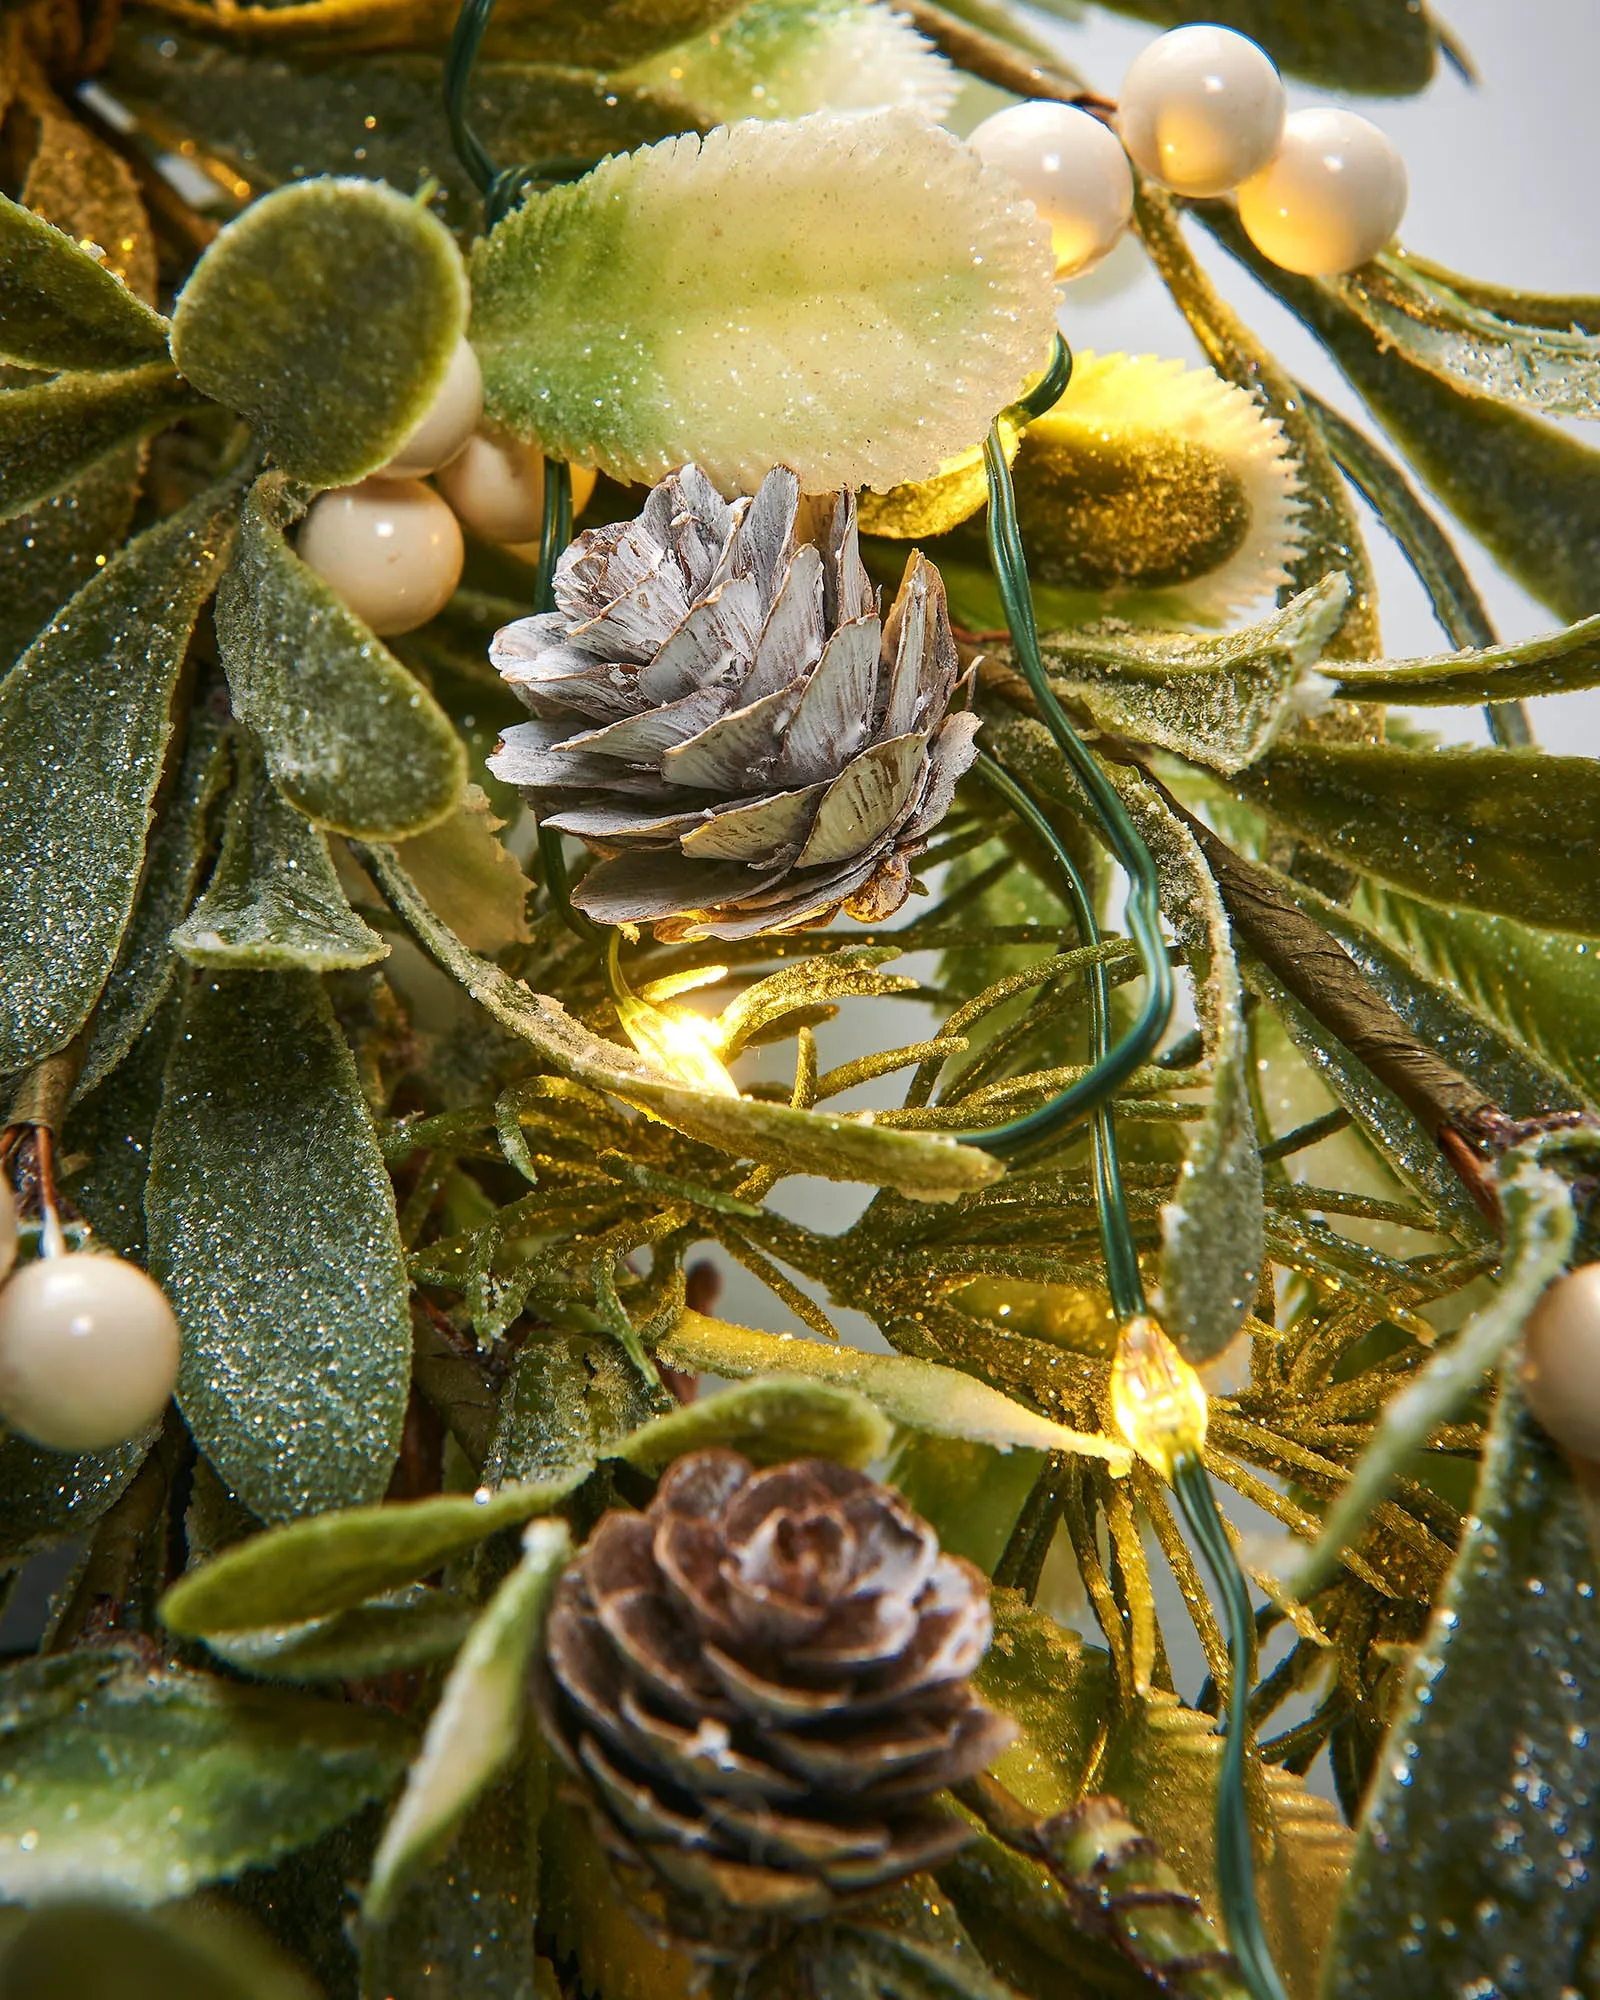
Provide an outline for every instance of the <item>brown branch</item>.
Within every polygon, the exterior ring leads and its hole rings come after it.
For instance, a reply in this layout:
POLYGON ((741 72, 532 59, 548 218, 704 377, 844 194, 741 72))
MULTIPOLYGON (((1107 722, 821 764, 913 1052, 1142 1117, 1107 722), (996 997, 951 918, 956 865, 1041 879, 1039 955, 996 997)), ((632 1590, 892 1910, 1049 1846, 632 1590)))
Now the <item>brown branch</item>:
POLYGON ((971 75, 1023 99, 1045 99, 1099 112, 1115 109, 1105 100, 1098 97, 1080 80, 1058 68, 1037 63, 1002 38, 977 27, 929 0, 904 0, 899 11, 956 66, 971 75))

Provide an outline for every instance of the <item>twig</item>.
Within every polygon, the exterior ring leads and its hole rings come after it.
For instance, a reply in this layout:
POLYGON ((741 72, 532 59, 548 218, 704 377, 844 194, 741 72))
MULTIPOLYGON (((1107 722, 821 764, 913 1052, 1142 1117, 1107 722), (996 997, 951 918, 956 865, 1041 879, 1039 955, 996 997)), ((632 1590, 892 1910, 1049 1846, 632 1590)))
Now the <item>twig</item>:
POLYGON ((1109 101, 1095 95, 1081 80, 1052 66, 1035 63, 1000 37, 979 28, 929 0, 905 0, 898 10, 951 62, 969 74, 1023 99, 1045 99, 1105 113, 1115 109, 1109 101))

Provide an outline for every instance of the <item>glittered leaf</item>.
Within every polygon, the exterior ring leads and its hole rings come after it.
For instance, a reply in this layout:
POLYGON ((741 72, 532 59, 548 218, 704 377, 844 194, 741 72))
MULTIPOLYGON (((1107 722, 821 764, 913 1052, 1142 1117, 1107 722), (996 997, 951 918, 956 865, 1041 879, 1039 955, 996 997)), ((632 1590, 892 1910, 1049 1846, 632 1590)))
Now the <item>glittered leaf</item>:
POLYGON ((171 697, 196 618, 229 555, 238 501, 233 489, 215 490, 139 536, 90 580, 47 626, 0 686, 0 1073, 13 1071, 66 1044, 81 1027, 109 975, 132 911, 170 726, 171 697))
POLYGON ((206 1649, 231 1669, 249 1678, 311 1684, 374 1677, 424 1664, 455 1652, 474 1620, 474 1609, 465 1599, 444 1590, 415 1585, 329 1616, 261 1630, 210 1634, 206 1649))
POLYGON ((503 823, 494 816, 482 788, 473 784, 452 816, 398 846, 397 855, 430 906, 446 915, 453 929, 471 949, 492 957, 510 945, 530 941, 525 905, 533 887, 514 857, 496 837, 503 823))
POLYGON ((173 991, 158 1007, 118 1065, 95 1088, 71 1104, 65 1135, 68 1153, 79 1161, 69 1183, 70 1198, 102 1241, 117 1254, 145 1265, 148 1257, 145 1199, 151 1143, 163 1096, 166 1068, 182 1015, 182 997, 173 991))
POLYGON ((1367 884, 1359 893, 1355 910, 1420 966, 1574 1082, 1589 1102, 1600 1102, 1600 959, 1589 940, 1538 930, 1507 917, 1443 908, 1367 884))
MULTIPOLYGON (((1317 334, 1417 472, 1445 505, 1517 582, 1559 617, 1573 622, 1593 614, 1600 597, 1600 452, 1537 417, 1457 388, 1378 340, 1367 326, 1318 283, 1283 272, 1254 252, 1229 209, 1208 208, 1205 220, 1228 248, 1317 334)), ((1377 658, 1382 649, 1369 646, 1357 657, 1377 658)))
POLYGON ((303 512, 303 501, 281 472, 259 478, 246 502, 237 561, 225 581, 217 605, 218 637, 236 714, 260 737, 273 781, 292 805, 321 826, 370 838, 405 837, 440 821, 455 807, 465 780, 465 752, 446 716, 412 676, 286 543, 285 530, 303 512))
MULTIPOLYGON (((133 169, 119 153, 69 113, 31 63, 24 70, 20 95, 36 123, 39 138, 21 190, 21 205, 62 231, 147 307, 153 306, 157 284, 156 240, 133 169)), ((164 335, 166 327, 157 319, 157 330, 164 335)))
POLYGON ((135 1904, 160 1904, 301 1846, 386 1791, 406 1760, 411 1732, 384 1709, 318 1700, 151 1666, 139 1655, 91 1652, 12 1665, 0 1679, 0 1716, 8 1781, 0 1795, 0 1885, 8 1901, 37 1902, 92 1890, 135 1904))
POLYGON ((363 1904, 364 1918, 380 1924, 392 1914, 409 1878, 444 1847, 478 1795, 515 1754, 526 1721, 528 1669, 548 1600, 571 1549, 571 1538, 563 1522, 535 1521, 524 1532, 522 1557, 475 1624, 449 1674, 401 1798, 385 1828, 363 1904))
POLYGON ((1455 706, 1520 699, 1581 690, 1600 685, 1600 614, 1557 632, 1477 650, 1411 660, 1389 660, 1341 667, 1333 684, 1342 698, 1419 705, 1455 706))
POLYGON ((935 119, 945 116, 956 96, 959 79, 949 63, 904 19, 864 0, 751 0, 730 19, 638 66, 619 81, 632 88, 643 86, 692 106, 698 122, 706 126, 742 118, 795 119, 820 110, 876 110, 906 106, 935 119))
POLYGON ((703 142, 688 136, 609 161, 583 181, 528 198, 474 250, 474 329, 492 418, 553 452, 629 479, 652 480, 691 457, 720 485, 750 489, 776 461, 794 466, 806 490, 928 477, 946 455, 969 447, 1047 358, 1054 323, 1051 260, 1043 228, 1009 183, 946 134, 907 111, 722 128, 703 142), (831 385, 825 410, 815 399, 818 369, 831 385))
POLYGON ((1534 924, 1592 935, 1600 926, 1600 885, 1592 861, 1600 833, 1600 774, 1592 760, 1495 749, 1410 750, 1391 745, 1299 742, 1281 747, 1230 781, 1237 794, 1325 851, 1405 891, 1481 911, 1504 913, 1534 924))
MULTIPOLYGON (((1150 1835, 1215 1920, 1221 1915, 1214 1876, 1215 1798, 1223 1746, 1214 1717, 1182 1706, 1174 1696, 1157 1692, 1114 1725, 1094 1782, 1120 1801, 1137 1824, 1150 1835)), ((1259 1898, 1268 1939, 1292 2000, 1314 2000, 1319 1960, 1347 1865, 1351 1837, 1331 1803, 1304 1790, 1299 1780, 1280 1769, 1258 1765, 1253 1791, 1259 1898)))
POLYGON ((1161 1308, 1164 1325, 1188 1360, 1198 1364, 1219 1354, 1240 1330, 1253 1305, 1265 1265, 1262 1171, 1250 1094, 1251 1052, 1230 922, 1211 874, 1191 833, 1135 775, 1119 771, 1116 781, 1138 829, 1157 860, 1163 912, 1189 953, 1198 1019, 1213 1077, 1204 1117, 1192 1130, 1176 1189, 1162 1211, 1161 1308))
POLYGON ((1457 1560, 1405 1680, 1385 1753, 1378 1762, 1332 1943, 1325 1992, 1333 2000, 1399 2000, 1422 1989, 1467 1992, 1492 1967, 1495 1991, 1510 2000, 1533 2000, 1583 1989, 1600 1901, 1600 1876, 1579 1862, 1600 1777, 1600 1722, 1595 1675, 1600 1652, 1600 1584, 1585 1500, 1568 1462, 1527 1413, 1512 1374, 1501 1384, 1491 1436, 1457 1560), (1426 1958, 1413 1949, 1419 1915, 1426 1958))
POLYGON ((85 1535, 124 1492, 146 1457, 150 1441, 147 1436, 102 1453, 76 1455, 47 1451, 9 1432, 0 1439, 0 1558, 9 1564, 71 1536, 85 1535))
MULTIPOLYGON (((451 146, 436 57, 395 54, 333 60, 301 50, 253 50, 172 34, 162 25, 123 28, 110 80, 118 96, 163 134, 188 143, 257 190, 315 173, 365 174, 405 189, 433 176, 442 186, 434 210, 462 236, 474 236, 481 225, 482 199, 451 146)), ((465 97, 474 129, 495 159, 591 161, 669 136, 692 121, 682 102, 635 87, 619 94, 608 78, 566 69, 480 60, 465 97)))
POLYGON ((172 934, 173 949, 191 965, 236 970, 325 972, 362 966, 387 955, 388 947, 351 909, 336 876, 325 836, 278 794, 254 746, 245 745, 216 868, 202 898, 172 934))
POLYGON ((341 1509, 280 1527, 236 1545, 173 1585, 159 1605, 164 1624, 179 1635, 260 1631, 344 1611, 426 1575, 471 1550, 491 1534, 553 1510, 582 1482, 581 1476, 505 1487, 496 1493, 441 1495, 419 1501, 341 1509))
POLYGON ((1127 629, 1086 629, 1043 636, 1046 665, 1061 691, 1076 698, 1098 726, 1160 746, 1225 773, 1235 773, 1262 755, 1296 713, 1296 694, 1343 618, 1349 585, 1335 574, 1258 623, 1217 637, 1127 629))
POLYGON ((1326 1516, 1321 1536, 1289 1587, 1304 1600, 1331 1578, 1343 1550, 1357 1541, 1369 1517, 1436 1430, 1455 1419, 1512 1347, 1537 1299, 1566 1266, 1576 1230, 1570 1187, 1560 1176, 1539 1164, 1533 1148, 1522 1148, 1507 1156, 1500 1167, 1498 1189, 1505 1228, 1506 1252, 1494 1295, 1387 1401, 1359 1461, 1326 1516))
POLYGON ((233 1490, 264 1520, 379 1497, 393 1468, 409 1386, 411 1346, 407 1280, 391 1188, 348 1048, 317 978, 307 973, 222 973, 195 978, 156 1131, 146 1201, 153 1267, 185 1334, 178 1400, 196 1440, 233 1490))
POLYGON ((137 445, 117 448, 87 468, 74 483, 0 527, 0 572, 6 579, 5 591, 0 594, 0 676, 21 654, 55 612, 105 564, 125 540, 137 497, 141 451, 137 445))
POLYGON ((710 1373, 738 1379, 775 1372, 805 1375, 859 1392, 898 1424, 940 1436, 963 1438, 1008 1450, 1017 1446, 1095 1456, 1122 1470, 1130 1460, 1126 1447, 1098 1435, 1080 1435, 1015 1402, 988 1385, 948 1367, 907 1357, 878 1355, 789 1336, 774 1336, 686 1310, 660 1345, 660 1358, 685 1371, 710 1373))
POLYGON ((500 1405, 499 1421, 483 1467, 485 1480, 543 1480, 585 1476, 627 1436, 650 1419, 651 1409, 640 1374, 614 1340, 590 1341, 562 1335, 527 1340, 518 1353, 500 1405))
MULTIPOLYGON (((1196 21, 1224 25, 1259 42, 1281 68, 1322 88, 1364 95, 1403 96, 1422 91, 1434 75, 1438 30, 1430 11, 1409 0, 1319 0, 1310 7, 1301 0, 1108 0, 1115 9, 1165 29, 1196 21)), ((1049 11, 1072 15, 1070 0, 1045 0, 1049 11)))
POLYGON ((138 899, 93 1019, 84 1064, 73 1096, 81 1100, 129 1054, 171 989, 178 962, 172 947, 172 932, 190 908, 209 845, 211 809, 228 775, 231 760, 227 726, 208 699, 189 716, 181 764, 150 835, 138 899))
POLYGON ((321 2000, 321 1989, 256 1928, 218 1904, 172 1906, 147 1914, 106 1902, 54 1902, 25 1919, 0 1956, 0 1991, 23 2000, 179 2000, 321 2000))
POLYGON ((164 357, 167 345, 167 323, 68 235, 15 201, 0 195, 0 356, 12 362, 52 370, 123 368, 153 357, 164 357))
POLYGON ((293 476, 323 487, 351 483, 384 465, 425 414, 441 385, 464 326, 466 299, 460 257, 448 232, 425 208, 376 182, 319 178, 286 186, 263 197, 223 230, 195 267, 174 309, 171 352, 194 385, 247 419, 276 462, 293 476))
POLYGON ((716 1446, 731 1446, 760 1466, 798 1457, 827 1456, 860 1467, 888 1453, 891 1428, 874 1407, 855 1392, 801 1376, 766 1375, 757 1380, 700 1399, 685 1408, 654 1419, 623 1441, 618 1455, 648 1471, 657 1473, 685 1453, 716 1446))
POLYGON ((1495 311, 1464 297, 1437 266, 1420 266, 1402 252, 1387 251, 1348 276, 1322 281, 1370 330, 1380 344, 1469 393, 1520 404, 1552 416, 1600 418, 1600 337, 1571 323, 1566 328, 1520 322, 1516 316, 1516 293, 1500 293, 1495 311))
POLYGON ((163 361, 110 373, 65 373, 39 384, 0 390, 0 522, 28 512, 71 485, 108 452, 154 435, 200 404, 202 399, 163 361))
POLYGON ((1042 1818, 1071 1806, 1081 1796, 1103 1738, 1106 1715, 1114 1699, 1110 1659, 1102 1649, 1086 1647, 1078 1637, 1012 1590, 998 1589, 990 1593, 995 1637, 973 1680, 982 1699, 1014 1718, 1020 1734, 995 1762, 992 1773, 1033 1813, 1042 1818))

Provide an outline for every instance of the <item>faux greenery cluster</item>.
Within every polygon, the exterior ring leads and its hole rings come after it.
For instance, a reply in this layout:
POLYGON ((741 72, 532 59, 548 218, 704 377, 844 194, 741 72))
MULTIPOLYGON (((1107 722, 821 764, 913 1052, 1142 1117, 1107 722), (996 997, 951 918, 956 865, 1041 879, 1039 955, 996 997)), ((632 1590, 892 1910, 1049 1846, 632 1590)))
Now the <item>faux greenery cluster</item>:
MULTIPOLYGON (((487 236, 444 109, 444 0, 24 1, 0 29, 0 1066, 16 1122, 54 1132, 71 1209, 165 1288, 185 1333, 178 1402, 154 1435, 76 1460, 0 1435, 0 1564, 76 1551, 37 1650, 0 1665, 0 1991, 24 1995, 676 1997, 700 1973, 636 1926, 529 1722, 523 1685, 548 1591, 573 1542, 691 1449, 875 1464, 993 1584, 996 1635, 979 1690, 1019 1725, 980 1835, 944 1868, 812 1932, 802 1953, 750 1976, 824 1995, 1240 1999, 1248 1991, 1220 1939, 1214 1825, 1228 1646, 1166 1487, 1115 1428, 1102 1181, 1083 1125, 999 1160, 959 1136, 1044 1105, 1092 1066, 1094 993, 1120 1022, 1139 963, 1126 937, 1083 942, 1046 847, 994 786, 968 780, 925 856, 911 922, 629 948, 628 981, 647 1002, 703 985, 721 1060, 784 1043, 794 1081, 708 1092, 626 1045, 615 986, 484 759, 519 710, 487 663, 490 637, 530 608, 535 569, 482 544, 444 614, 384 644, 293 553, 308 500, 383 465, 431 399, 470 310, 495 417, 603 470, 595 517, 636 513, 644 478, 693 453, 735 485, 782 457, 831 484, 899 483, 865 559, 891 588, 917 531, 975 645, 982 747, 1032 800, 1105 909, 1115 876, 1012 654, 970 521, 864 435, 877 408, 889 441, 993 300, 949 263, 932 198, 913 229, 859 161, 926 145, 962 69, 1015 94, 1080 94, 1007 7, 861 0, 503 0, 465 103, 496 164, 530 170, 487 236), (767 437, 752 414, 828 324, 822 294, 894 280, 904 311, 853 358, 830 423, 767 437), (776 201, 828 227, 853 184, 862 233, 805 271, 767 269, 748 400, 723 394, 715 335, 776 201), (693 1256, 713 1242, 767 1285, 805 1333, 773 1337, 717 1318, 693 1256), (795 1173, 874 1188, 856 1223, 829 1235, 768 1200, 795 1173), (1151 1572, 1174 1575, 1211 1680, 1177 1685, 1151 1572), (826 158, 793 121, 838 106, 886 115, 826 158), (665 154, 629 150, 753 114, 771 135, 665 154), (828 1025, 846 1002, 876 1025, 872 1053, 828 1064, 828 1025), (871 1317, 892 1353, 842 1346, 823 1298, 871 1317), (894 1109, 837 1111, 857 1086, 904 1076, 894 1109), (697 1374, 731 1385, 680 1408, 668 1383, 697 1374), (901 1043, 897 1001, 940 1017, 901 1043)), ((1278 607, 1228 631, 1100 616, 1069 590, 1038 593, 1049 677, 1157 864, 1163 914, 1196 1021, 1116 1090, 1126 1209, 1165 1326, 1189 1361, 1239 1360, 1210 1405, 1206 1468, 1301 1544, 1281 1575, 1263 1568, 1245 1790, 1266 1931, 1292 2000, 1600 1993, 1600 1888, 1589 1829, 1600 1778, 1600 1629, 1590 1483, 1524 1412, 1514 1370, 1520 1325, 1547 1281, 1588 1248, 1600 1087, 1596 765, 1532 745, 1521 699, 1600 685, 1600 455, 1543 418, 1600 415, 1600 301, 1518 295, 1393 252, 1344 280, 1298 279, 1260 263, 1225 208, 1142 189, 1137 231, 1216 371, 1279 421, 1298 475, 1299 529, 1278 607), (1189 250, 1185 219, 1244 259, 1326 345, 1374 419, 1359 430, 1303 393, 1214 291, 1189 250), (1364 494, 1424 581, 1451 651, 1386 660, 1353 491, 1364 494), (1499 643, 1433 500, 1563 623, 1538 641, 1499 643), (1496 747, 1443 750, 1385 709, 1483 704, 1496 747), (1325 1755, 1339 1808, 1304 1782, 1325 1755)), ((1143 19, 1226 18, 1303 77, 1374 94, 1422 89, 1448 40, 1410 0, 1139 0, 1143 19)), ((1136 438, 1117 468, 1129 519, 1172 502, 1136 438)), ((1013 380, 979 414, 947 400, 934 457, 976 442, 1013 380)), ((1044 512, 1029 551, 1070 571, 1083 521, 1044 512)), ((936 148, 923 187, 980 200, 936 148)))

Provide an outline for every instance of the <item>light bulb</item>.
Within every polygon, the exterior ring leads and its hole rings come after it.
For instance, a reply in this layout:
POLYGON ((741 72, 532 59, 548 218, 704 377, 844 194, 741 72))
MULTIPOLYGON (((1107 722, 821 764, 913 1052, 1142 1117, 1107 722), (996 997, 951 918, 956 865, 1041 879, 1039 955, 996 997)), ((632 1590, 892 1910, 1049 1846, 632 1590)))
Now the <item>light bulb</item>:
POLYGON ((1185 1456, 1200 1458, 1207 1430, 1207 1396, 1199 1378, 1152 1316, 1142 1315, 1129 1321, 1122 1329, 1112 1367, 1110 1386, 1113 1411, 1120 1431, 1132 1449, 1170 1483, 1176 1463, 1185 1456))

